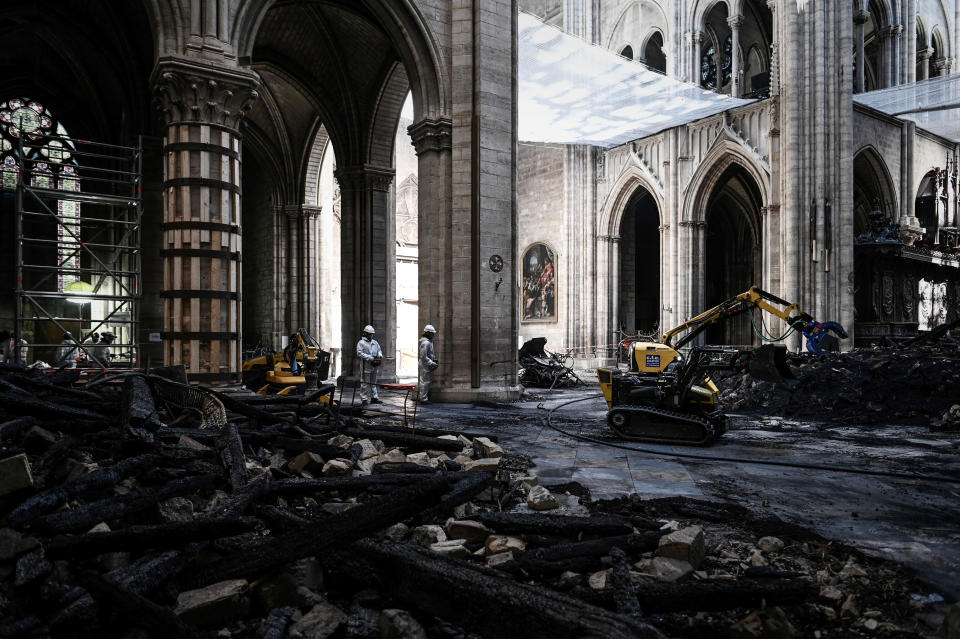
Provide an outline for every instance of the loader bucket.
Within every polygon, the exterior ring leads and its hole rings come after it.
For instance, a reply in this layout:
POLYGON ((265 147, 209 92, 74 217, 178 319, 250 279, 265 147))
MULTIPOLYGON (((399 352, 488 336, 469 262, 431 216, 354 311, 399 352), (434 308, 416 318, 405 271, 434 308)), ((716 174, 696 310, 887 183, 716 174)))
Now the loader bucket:
POLYGON ((749 372, 751 376, 762 381, 778 383, 784 383, 788 380, 797 379, 786 362, 786 347, 782 345, 766 344, 752 351, 749 363, 749 372))

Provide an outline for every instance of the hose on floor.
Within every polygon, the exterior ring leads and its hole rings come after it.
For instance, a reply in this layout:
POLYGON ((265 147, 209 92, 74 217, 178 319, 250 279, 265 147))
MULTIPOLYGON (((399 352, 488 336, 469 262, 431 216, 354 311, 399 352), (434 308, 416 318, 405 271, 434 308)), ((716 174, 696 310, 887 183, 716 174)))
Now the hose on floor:
POLYGON ((960 484, 960 478, 956 478, 889 471, 870 470, 817 464, 813 464, 709 455, 701 455, 669 451, 663 451, 606 441, 565 430, 553 423, 553 415, 560 409, 576 403, 603 397, 602 393, 568 401, 549 409, 546 419, 546 425, 557 432, 577 440, 584 441, 633 452, 655 455, 712 462, 720 462, 772 466, 824 471, 902 479, 940 482, 960 484))

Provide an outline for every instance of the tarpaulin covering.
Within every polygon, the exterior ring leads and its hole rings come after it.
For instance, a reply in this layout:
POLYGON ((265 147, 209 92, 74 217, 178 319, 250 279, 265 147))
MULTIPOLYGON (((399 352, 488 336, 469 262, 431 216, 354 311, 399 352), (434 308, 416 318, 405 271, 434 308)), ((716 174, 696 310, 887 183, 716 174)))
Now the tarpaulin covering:
POLYGON ((954 142, 960 142, 960 75, 949 75, 883 89, 853 95, 855 102, 897 117, 914 121, 917 126, 954 142))
POLYGON ((522 11, 519 17, 519 137, 520 141, 594 145, 608 148, 651 135, 668 128, 682 125, 755 101, 746 99, 737 99, 670 78, 604 48, 567 34, 522 11))

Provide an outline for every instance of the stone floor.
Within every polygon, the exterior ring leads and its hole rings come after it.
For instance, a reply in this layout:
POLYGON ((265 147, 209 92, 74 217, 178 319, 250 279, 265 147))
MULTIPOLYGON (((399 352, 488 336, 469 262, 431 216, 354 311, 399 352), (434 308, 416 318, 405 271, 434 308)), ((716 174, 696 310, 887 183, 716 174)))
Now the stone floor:
MULTIPOLYGON (((835 427, 770 418, 732 418, 731 430, 710 449, 629 443, 614 441, 604 422, 606 407, 593 386, 583 390, 546 392, 540 400, 485 407, 439 403, 422 409, 417 422, 428 427, 478 432, 497 436, 506 451, 530 455, 536 465, 532 470, 545 486, 575 480, 587 487, 595 500, 637 493, 644 497, 684 496, 734 501, 755 509, 764 509, 788 521, 812 528, 823 536, 856 546, 864 551, 903 562, 949 597, 960 598, 960 512, 956 507, 960 493, 960 439, 929 432, 926 428, 889 425, 865 427, 835 427), (548 427, 545 417, 556 407, 552 422, 564 430, 600 441, 579 441, 548 427), (932 479, 848 473, 844 470, 928 476, 932 479), (787 465, 761 465, 750 461, 770 461, 787 465)), ((402 396, 384 395, 386 411, 402 413, 402 396)))

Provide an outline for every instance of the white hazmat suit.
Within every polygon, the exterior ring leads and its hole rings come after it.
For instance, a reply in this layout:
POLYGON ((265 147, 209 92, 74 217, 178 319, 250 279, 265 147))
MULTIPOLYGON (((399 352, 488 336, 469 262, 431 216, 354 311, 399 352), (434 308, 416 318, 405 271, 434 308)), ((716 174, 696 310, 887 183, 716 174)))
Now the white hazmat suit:
POLYGON ((437 368, 438 364, 435 353, 433 341, 429 337, 421 336, 419 343, 419 360, 418 364, 419 372, 419 399, 420 403, 430 403, 429 396, 429 389, 433 379, 433 371, 437 368))
MULTIPOLYGON (((377 341, 366 335, 358 341, 356 351, 358 359, 358 373, 361 379, 360 392, 361 402, 365 404, 370 403, 381 403, 378 397, 377 376, 377 367, 382 359, 382 353, 381 348, 377 341)), ((373 333, 372 329, 364 333, 373 333)))
POLYGON ((65 336, 58 348, 57 355, 57 366, 65 366, 68 368, 76 368, 77 364, 78 350, 78 344, 72 336, 65 336))

